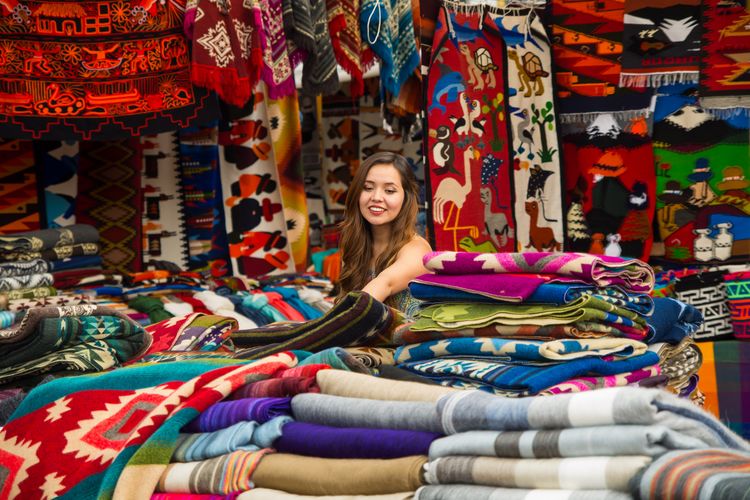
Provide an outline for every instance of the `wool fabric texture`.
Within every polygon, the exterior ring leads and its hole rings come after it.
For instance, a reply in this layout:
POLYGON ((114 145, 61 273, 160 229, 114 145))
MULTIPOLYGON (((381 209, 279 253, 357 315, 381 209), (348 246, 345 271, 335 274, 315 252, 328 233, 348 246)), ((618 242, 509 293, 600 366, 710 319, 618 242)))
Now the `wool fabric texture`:
POLYGON ((426 462, 426 456, 415 456, 384 460, 372 459, 329 459, 277 453, 265 456, 251 478, 256 487, 279 489, 293 493, 311 495, 372 494, 383 494, 414 490, 423 484, 422 475, 422 468, 426 462))
POLYGON ((678 344, 684 337, 689 336, 700 329, 703 322, 703 317, 700 311, 690 304, 669 297, 663 298, 653 298, 655 310, 653 314, 646 319, 651 332, 645 341, 650 344, 661 342, 666 342, 672 344, 678 344))
POLYGON ((436 408, 434 403, 361 399, 308 393, 298 395, 292 398, 292 413, 295 420, 299 421, 339 427, 359 427, 404 430, 413 430, 433 432, 442 432, 442 428, 436 408))
POLYGON ((171 462, 185 462, 198 461, 212 458, 239 450, 254 451, 260 448, 252 444, 253 434, 258 426, 258 422, 242 421, 222 429, 212 432, 188 434, 180 434, 177 445, 172 456, 171 462))
POLYGON ((544 498, 552 498, 570 500, 633 500, 629 494, 610 490, 572 490, 546 489, 500 488, 485 486, 461 484, 463 485, 430 485, 419 488, 415 493, 414 500, 452 500, 465 498, 475 500, 532 500, 544 498))
POLYGON ((234 400, 248 398, 279 397, 291 397, 301 393, 314 392, 319 392, 315 375, 307 377, 299 377, 273 378, 254 382, 241 387, 230 395, 229 399, 234 400))
POLYGON ((156 298, 145 296, 139 296, 129 301, 128 306, 140 312, 148 314, 151 323, 157 323, 175 317, 164 308, 164 303, 160 300, 156 298))
POLYGON ((70 226, 58 228, 9 234, 0 236, 0 250, 11 252, 37 252, 58 247, 84 243, 98 243, 99 239, 99 235, 97 229, 93 226, 85 224, 75 224, 70 226))
POLYGON ((330 370, 332 371, 320 371, 316 376, 317 382, 322 394, 352 398, 375 400, 394 401, 436 402, 442 396, 456 391, 455 389, 438 386, 430 386, 413 382, 390 380, 366 375, 330 370))
POLYGON ((437 433, 402 430, 362 428, 342 428, 302 422, 290 422, 284 426, 282 435, 273 445, 278 452, 315 457, 332 458, 373 459, 385 459, 427 454, 431 443, 442 435, 437 433))
POLYGON ((305 358, 299 354, 301 351, 294 351, 300 360, 300 365, 305 366, 309 364, 321 364, 326 365, 335 370, 342 370, 356 372, 366 374, 370 374, 370 370, 356 358, 341 347, 332 347, 316 353, 310 354, 305 358))
POLYGON ((41 274, 49 271, 49 263, 41 258, 28 261, 6 262, 0 263, 0 278, 10 277, 20 275, 41 274))
POLYGON ((251 490, 243 492, 237 497, 237 500, 409 500, 414 496, 412 491, 381 495, 331 495, 319 496, 299 495, 279 490, 264 488, 254 488, 251 490))
POLYGON ((184 429, 190 432, 210 432, 226 428, 243 421, 254 421, 258 423, 264 423, 278 416, 291 415, 291 398, 248 398, 238 400, 218 402, 208 408, 189 424, 184 429))

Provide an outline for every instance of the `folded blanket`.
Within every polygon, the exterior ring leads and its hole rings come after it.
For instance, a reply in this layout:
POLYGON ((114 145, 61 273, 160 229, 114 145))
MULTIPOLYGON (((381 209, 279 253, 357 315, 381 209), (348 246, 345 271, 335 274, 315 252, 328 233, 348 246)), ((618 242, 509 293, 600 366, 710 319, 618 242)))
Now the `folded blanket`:
POLYGON ((677 345, 673 345, 666 343, 660 343, 649 345, 649 350, 656 352, 660 359, 659 365, 663 374, 669 377, 669 386, 678 392, 688 384, 691 377, 697 373, 701 366, 703 361, 702 352, 691 337, 685 337, 677 345))
POLYGON ((18 290, 42 287, 51 286, 54 284, 54 279, 52 275, 48 273, 38 273, 40 274, 17 275, 0 278, 0 291, 7 291, 18 290))
POLYGON ((434 330, 418 331, 412 330, 413 322, 404 324, 396 329, 394 333, 394 344, 414 344, 439 339, 463 337, 532 337, 536 339, 550 339, 579 338, 584 339, 599 338, 608 336, 623 337, 625 333, 613 327, 603 327, 603 325, 593 325, 602 331, 583 330, 589 325, 551 325, 547 326, 531 325, 504 325, 494 324, 486 327, 466 328, 451 330, 434 330))
POLYGON ((279 489, 292 493, 311 495, 371 495, 413 491, 425 483, 422 479, 422 469, 427 459, 423 456, 415 456, 392 459, 336 459, 309 457, 277 453, 265 457, 253 474, 252 480, 256 487, 279 489))
POLYGON ((427 330, 450 330, 483 327, 496 324, 507 325, 538 325, 542 326, 557 325, 596 324, 615 327, 641 338, 647 334, 647 325, 643 317, 636 313, 613 305, 592 296, 582 296, 574 301, 561 306, 492 304, 472 303, 451 303, 428 306, 420 311, 418 320, 410 327, 412 331, 427 330))
MULTIPOLYGON (((264 488, 255 488, 241 493, 235 500, 411 500, 413 497, 413 491, 408 491, 390 494, 378 495, 327 495, 323 496, 317 495, 299 495, 279 490, 264 488)), ((160 500, 153 497, 151 500, 160 500)), ((204 500, 213 500, 211 499, 201 499, 204 500)))
POLYGON ((348 347, 344 349, 351 354, 365 366, 370 369, 377 368, 383 365, 394 365, 393 355, 396 349, 385 347, 348 347))
POLYGON ((750 453, 724 449, 708 449, 704 450, 680 451, 670 452, 658 458, 639 474, 632 492, 635 499, 656 499, 685 500, 699 499, 714 500, 721 500, 733 498, 746 498, 750 488, 750 453))
POLYGON ((66 245, 35 251, 6 251, 0 252, 0 261, 26 261, 38 259, 42 259, 46 261, 54 261, 76 256, 93 255, 97 255, 100 249, 98 243, 79 243, 81 244, 66 245))
POLYGON ((269 449, 254 451, 237 451, 215 458, 196 462, 178 463, 170 463, 161 475, 158 482, 157 491, 179 493, 202 493, 225 494, 244 491, 253 488, 252 477, 263 457, 273 451, 269 449))
POLYGON ((463 485, 430 485, 419 488, 415 493, 414 500, 450 500, 461 499, 484 500, 538 500, 551 498, 563 500, 633 500, 629 494, 610 490, 563 490, 541 489, 499 488, 484 486, 461 484, 463 485))
POLYGON ((562 382, 540 392, 540 395, 549 395, 579 392, 609 387, 619 387, 627 385, 633 385, 645 380, 654 378, 661 374, 661 369, 658 365, 655 365, 619 374, 596 377, 578 377, 562 382))
POLYGON ((49 264, 44 260, 38 259, 28 261, 4 262, 0 263, 0 278, 27 275, 48 273, 49 269, 49 264))
POLYGON ((484 456, 514 458, 547 458, 570 457, 621 456, 631 455, 656 456, 675 449, 706 449, 708 445, 699 439, 685 435, 660 425, 613 425, 552 430, 511 431, 472 431, 455 434, 435 440, 431 445, 429 451, 430 460, 454 455, 484 456))
POLYGON ((65 306, 87 304, 93 304, 93 300, 90 296, 78 294, 67 294, 63 295, 36 298, 16 299, 9 300, 7 306, 8 311, 16 312, 48 306, 65 306))
POLYGON ((432 442, 443 434, 419 431, 346 427, 342 428, 302 422, 290 422, 284 426, 282 436, 272 444, 278 452, 325 458, 341 458, 382 459, 404 457, 414 455, 426 455, 432 442))
POLYGON ((612 361, 594 357, 575 359, 560 363, 539 363, 524 361, 512 362, 490 357, 483 358, 478 356, 463 358, 444 357, 428 360, 403 363, 398 366, 423 376, 438 380, 448 386, 452 380, 480 383, 490 391, 494 388, 521 396, 534 395, 557 384, 576 377, 590 375, 612 375, 631 371, 658 363, 658 356, 650 351, 634 357, 612 361))
POLYGON ((540 252, 518 253, 482 253, 439 251, 426 254, 423 258, 424 266, 429 270, 441 274, 484 274, 495 273, 552 274, 560 276, 569 276, 600 287, 613 285, 618 286, 627 292, 648 293, 653 289, 655 279, 653 270, 644 262, 634 259, 576 253, 550 253, 540 252))
POLYGON ((306 351, 306 357, 301 355, 301 351, 294 351, 300 360, 300 365, 317 364, 325 364, 333 369, 349 371, 366 374, 370 374, 372 372, 358 359, 341 347, 331 347, 313 354, 306 351))
POLYGON ((413 382, 400 381, 384 379, 372 376, 330 370, 318 372, 316 377, 321 393, 331 395, 352 398, 393 401, 413 401, 434 402, 444 395, 453 392, 453 389, 437 386, 427 386, 413 382))
POLYGON ((309 393, 311 394, 300 394, 292 398, 292 415, 298 421, 338 427, 358 427, 436 432, 443 432, 441 426, 435 404, 424 402, 390 401, 351 398, 309 393))
POLYGON ((506 430, 551 429, 608 425, 662 425, 686 435, 699 439, 710 446, 727 447, 743 450, 750 450, 750 444, 731 431, 714 416, 693 404, 663 390, 627 387, 622 387, 536 398, 508 399, 487 394, 480 391, 460 392, 445 396, 438 401, 437 409, 444 432, 450 434, 472 430, 506 430))
POLYGON ((651 457, 643 456, 554 458, 544 459, 521 459, 486 457, 449 456, 436 459, 427 464, 426 481, 431 484, 474 484, 515 488, 530 488, 585 490, 590 489, 598 490, 605 489, 625 492, 629 491, 629 483, 638 472, 652 461, 651 457))
POLYGON ((56 260, 49 262, 49 269, 53 272, 76 269, 102 267, 103 259, 100 255, 93 255, 89 256, 79 256, 56 260))
POLYGON ((372 298, 369 294, 362 292, 351 292, 322 317, 304 323, 292 325, 269 326, 248 330, 239 330, 232 333, 232 339, 237 346, 246 348, 238 351, 238 356, 247 359, 256 359, 270 354, 287 350, 298 349, 316 352, 330 347, 354 345, 370 345, 387 344, 391 342, 392 331, 402 319, 399 312, 372 298))
POLYGON ((653 343, 664 342, 677 345, 685 336, 690 336, 699 329, 703 323, 703 316, 699 310, 690 305, 672 298, 654 298, 654 313, 646 319, 650 329, 650 333, 646 340, 649 344, 653 343))
POLYGON ((562 361, 587 357, 612 355, 623 358, 631 357, 643 354, 647 349, 647 345, 630 339, 614 338, 545 341, 535 340, 516 340, 497 338, 453 338, 426 342, 399 347, 396 351, 394 361, 398 363, 431 359, 439 357, 458 357, 462 356, 479 357, 499 357, 510 360, 549 361, 562 361))
POLYGON ((83 243, 97 243, 99 239, 98 232, 96 228, 90 225, 82 224, 75 224, 70 226, 19 233, 8 234, 0 236, 0 250, 11 252, 35 252, 56 247, 65 246, 83 243))
POLYGON ((299 377, 275 378, 258 381, 244 385, 230 395, 229 399, 235 400, 239 399, 248 398, 277 397, 291 397, 297 394, 311 392, 319 392, 315 376, 299 377))
POLYGON ((252 421, 259 423, 264 423, 276 417, 291 414, 291 398, 250 398, 228 401, 223 401, 213 404, 185 427, 187 432, 210 432, 227 428, 239 422, 252 421))
POLYGON ((643 315, 652 314, 653 302, 649 295, 641 293, 627 293, 613 286, 604 288, 570 282, 562 283, 554 282, 554 277, 538 286, 531 295, 516 300, 515 290, 509 287, 508 275, 500 274, 457 275, 425 274, 416 278, 409 283, 410 291, 415 298, 425 301, 438 302, 464 302, 468 301, 489 302, 522 302, 528 304, 545 304, 562 305, 572 301, 583 295, 591 295, 620 307, 628 309, 643 315))

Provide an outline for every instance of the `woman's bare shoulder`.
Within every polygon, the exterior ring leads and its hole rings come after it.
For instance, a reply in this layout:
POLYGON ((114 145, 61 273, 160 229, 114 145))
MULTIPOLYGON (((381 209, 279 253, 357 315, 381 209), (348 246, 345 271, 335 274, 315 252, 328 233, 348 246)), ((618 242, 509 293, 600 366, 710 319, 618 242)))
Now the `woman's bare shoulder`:
POLYGON ((401 251, 427 253, 433 251, 429 243, 426 239, 419 235, 415 234, 409 242, 405 244, 401 251))

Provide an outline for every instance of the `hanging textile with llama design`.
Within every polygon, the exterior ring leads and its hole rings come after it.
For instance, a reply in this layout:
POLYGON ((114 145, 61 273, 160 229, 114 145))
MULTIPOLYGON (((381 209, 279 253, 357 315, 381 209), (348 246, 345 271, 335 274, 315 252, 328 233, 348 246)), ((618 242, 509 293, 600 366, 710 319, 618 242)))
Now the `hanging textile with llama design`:
POLYGON ((34 145, 37 168, 37 177, 43 191, 43 204, 42 223, 43 227, 54 228, 72 225, 76 223, 75 212, 75 202, 78 191, 79 142, 75 141, 34 141, 34 145))
POLYGON ((433 55, 427 80, 427 119, 428 127, 427 148, 429 187, 432 194, 430 225, 435 249, 496 252, 516 250, 509 149, 510 138, 506 109, 508 95, 505 78, 505 47, 498 28, 489 17, 482 18, 482 9, 458 9, 452 12, 445 8, 440 10, 433 48, 433 55))
POLYGON ((729 2, 722 0, 704 0, 703 5, 703 35, 701 49, 700 87, 701 105, 705 108, 715 108, 726 109, 728 114, 734 114, 738 106, 750 108, 750 14, 748 0, 737 0, 729 2))
POLYGON ((624 0, 615 0, 604 2, 590 2, 586 0, 551 0, 551 15, 554 70, 560 120, 587 123, 602 112, 617 113, 618 118, 628 119, 646 114, 650 105, 652 92, 638 92, 619 86, 620 80, 623 30, 624 0))
POLYGON ((700 18, 701 4, 700 0, 626 0, 624 4, 624 20, 622 66, 620 77, 620 85, 626 87, 658 87, 662 85, 680 83, 697 83, 700 59, 701 39, 701 31, 700 18))
POLYGON ((190 78, 190 56, 187 41, 182 31, 185 0, 138 2, 112 0, 8 0, 0 3, 0 35, 3 40, 0 59, 0 136, 34 139, 67 139, 104 140, 133 137, 187 126, 193 121, 207 120, 214 112, 209 93, 193 87, 190 78))
POLYGON ((188 244, 188 269, 208 276, 219 277, 231 274, 229 258, 227 247, 220 173, 218 138, 217 126, 195 127, 180 131, 180 161, 185 227, 188 244))
POLYGON ((750 159, 748 155, 748 131, 750 119, 746 114, 735 115, 722 119, 699 106, 694 86, 673 86, 656 100, 653 134, 657 181, 657 221, 666 259, 683 262, 746 262, 750 255, 750 159))
POLYGON ((626 130, 611 114, 602 114, 590 123, 584 131, 566 134, 563 138, 564 161, 566 166, 566 251, 637 258, 645 261, 649 258, 653 238, 651 224, 654 214, 655 178, 652 146, 644 119, 631 121, 626 130))
POLYGON ((188 248, 186 235, 180 177, 179 146, 177 132, 167 132, 156 135, 140 137, 143 159, 142 181, 144 201, 143 222, 143 249, 144 261, 155 260, 164 260, 175 263, 182 269, 188 268, 188 248))
POLYGON ((0 164, 0 234, 4 234, 30 231, 40 229, 40 208, 34 149, 31 141, 8 139, 0 139, 0 154, 4 160, 0 164))
POLYGON ((500 31, 507 47, 508 67, 508 113, 513 141, 513 183, 515 191, 514 214, 515 218, 517 246, 519 251, 562 251, 564 239, 563 228, 560 154, 554 110, 551 70, 551 46, 540 17, 526 11, 509 12, 502 15, 490 11, 490 15, 500 31))
POLYGON ((235 273, 253 277, 281 272, 289 272, 293 267, 291 248, 287 239, 286 222, 283 214, 275 159, 270 137, 267 110, 261 83, 256 86, 251 114, 238 120, 222 124, 220 135, 221 176, 229 254, 235 273))

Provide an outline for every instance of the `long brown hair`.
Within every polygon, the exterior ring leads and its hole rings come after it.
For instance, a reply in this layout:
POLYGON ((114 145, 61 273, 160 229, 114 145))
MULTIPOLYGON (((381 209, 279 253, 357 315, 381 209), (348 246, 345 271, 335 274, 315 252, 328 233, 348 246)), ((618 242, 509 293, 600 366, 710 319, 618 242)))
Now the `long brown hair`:
POLYGON ((404 200, 400 212, 391 223, 391 238, 387 247, 375 262, 374 271, 377 275, 394 261, 401 248, 413 238, 416 233, 415 228, 418 210, 418 188, 416 179, 407 160, 399 154, 391 152, 379 152, 369 157, 361 164, 353 178, 346 198, 345 219, 340 223, 341 233, 340 245, 342 261, 342 269, 339 281, 340 291, 337 297, 337 301, 351 291, 360 290, 372 279, 370 265, 373 255, 373 238, 370 224, 362 215, 359 206, 359 201, 369 170, 376 165, 393 165, 399 173, 404 193, 404 200))

